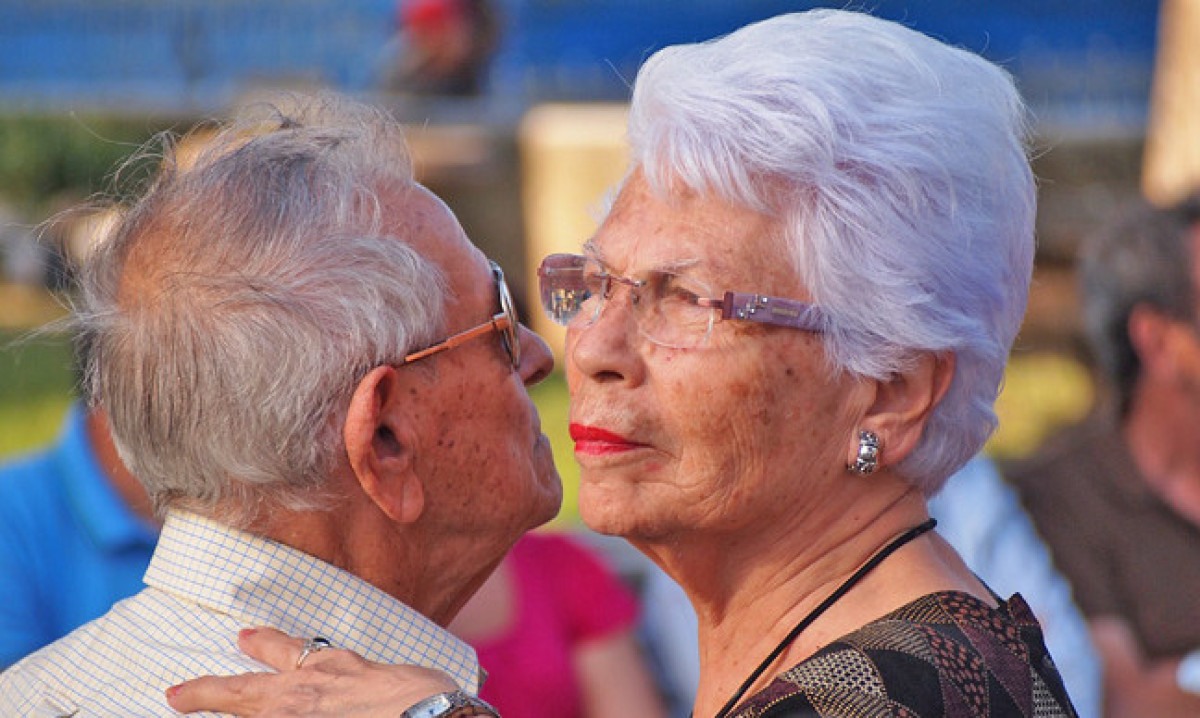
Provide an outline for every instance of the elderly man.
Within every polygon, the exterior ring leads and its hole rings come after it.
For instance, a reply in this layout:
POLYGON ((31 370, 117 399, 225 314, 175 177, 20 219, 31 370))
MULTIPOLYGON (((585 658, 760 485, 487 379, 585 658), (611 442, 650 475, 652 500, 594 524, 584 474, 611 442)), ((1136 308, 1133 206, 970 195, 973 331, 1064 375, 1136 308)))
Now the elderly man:
POLYGON ((170 715, 163 688, 200 672, 229 673, 262 668, 237 651, 235 633, 246 626, 269 625, 314 638, 310 651, 332 644, 387 662, 421 663, 448 672, 469 692, 478 686, 480 671, 473 650, 442 629, 522 533, 555 515, 562 489, 527 388, 549 373, 553 360, 545 344, 518 323, 501 271, 471 244, 447 207, 413 179, 399 126, 380 112, 328 97, 232 123, 185 169, 168 156, 159 175, 85 270, 81 326, 93 346, 88 382, 109 413, 120 453, 166 517, 162 536, 145 578, 147 588, 101 617, 24 660, 0 677, 0 715, 170 715))

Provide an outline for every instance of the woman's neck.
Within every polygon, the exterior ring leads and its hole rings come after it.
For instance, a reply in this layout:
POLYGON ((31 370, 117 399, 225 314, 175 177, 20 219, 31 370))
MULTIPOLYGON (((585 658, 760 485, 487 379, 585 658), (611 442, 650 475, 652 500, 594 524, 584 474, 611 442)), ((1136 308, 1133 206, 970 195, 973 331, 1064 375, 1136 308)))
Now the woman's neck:
MULTIPOLYGON (((907 491, 874 511, 859 511, 819 525, 780 527, 737 541, 724 536, 705 545, 701 539, 665 547, 640 547, 656 558, 689 594, 698 616, 701 671, 694 712, 696 718, 711 718, 789 631, 887 543, 927 518, 924 501, 916 491, 907 491)), ((862 586, 871 585, 871 590, 851 590, 791 643, 745 694, 749 696, 768 684, 779 672, 806 658, 825 644, 929 591, 923 589, 939 584, 938 571, 919 566, 933 560, 910 548, 902 549, 861 580, 862 586), (913 582, 902 577, 912 570, 929 580, 913 582), (908 566, 904 573, 890 567, 896 565, 908 566)))

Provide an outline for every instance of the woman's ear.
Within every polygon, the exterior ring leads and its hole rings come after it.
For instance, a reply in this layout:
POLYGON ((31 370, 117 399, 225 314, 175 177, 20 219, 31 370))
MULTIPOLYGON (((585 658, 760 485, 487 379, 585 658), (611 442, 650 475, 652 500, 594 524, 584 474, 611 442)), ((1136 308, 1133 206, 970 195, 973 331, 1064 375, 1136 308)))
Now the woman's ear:
POLYGON ((364 493, 393 521, 405 524, 414 522, 422 515, 424 504, 424 488, 415 470, 416 434, 403 401, 399 375, 392 366, 380 366, 370 371, 357 385, 348 408, 343 433, 350 467, 364 493))
POLYGON ((880 437, 880 461, 882 465, 894 466, 908 456, 919 442, 930 415, 949 389, 955 371, 956 357, 952 352, 920 354, 909 369, 877 382, 874 401, 865 415, 859 428, 873 432, 880 437))

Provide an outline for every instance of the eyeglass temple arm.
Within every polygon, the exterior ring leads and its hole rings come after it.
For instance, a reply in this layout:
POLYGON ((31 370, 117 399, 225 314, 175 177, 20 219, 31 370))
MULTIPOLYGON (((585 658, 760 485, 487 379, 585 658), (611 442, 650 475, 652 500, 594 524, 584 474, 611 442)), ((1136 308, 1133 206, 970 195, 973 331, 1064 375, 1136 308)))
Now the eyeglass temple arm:
POLYGON ((824 316, 818 307, 801 301, 750 293, 726 292, 721 300, 705 300, 705 304, 721 309, 723 319, 733 319, 787 327, 818 333, 824 330, 825 324, 824 316))
POLYGON ((408 355, 403 359, 402 364, 408 364, 438 353, 449 350, 485 333, 503 331, 509 327, 508 317, 502 312, 493 316, 490 321, 452 336, 440 343, 423 350, 408 355))

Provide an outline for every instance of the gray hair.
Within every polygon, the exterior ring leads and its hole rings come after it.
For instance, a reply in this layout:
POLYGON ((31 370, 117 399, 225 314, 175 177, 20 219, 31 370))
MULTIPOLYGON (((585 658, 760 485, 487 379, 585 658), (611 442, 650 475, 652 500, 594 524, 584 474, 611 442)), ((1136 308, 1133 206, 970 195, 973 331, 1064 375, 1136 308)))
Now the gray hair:
POLYGON ((1079 278, 1083 304, 1084 326, 1089 344, 1099 369, 1116 393, 1118 411, 1122 416, 1128 411, 1134 390, 1141 373, 1141 361, 1130 339, 1128 323, 1135 306, 1145 305, 1179 320, 1196 322, 1196 291, 1191 274, 1196 262, 1187 235, 1200 224, 1200 193, 1172 206, 1158 209, 1141 199, 1129 205, 1118 220, 1085 239, 1079 256, 1079 278))
POLYGON ((91 351, 86 377, 96 399, 108 410, 121 457, 145 485, 157 509, 179 505, 243 527, 268 508, 315 509, 329 505, 328 476, 345 453, 341 422, 356 383, 373 367, 398 360, 416 345, 433 341, 443 324, 444 294, 442 275, 399 237, 386 236, 381 191, 407 191, 413 187, 411 164, 399 125, 383 112, 329 95, 287 98, 288 108, 258 105, 217 131, 188 163, 169 141, 160 170, 144 194, 124 212, 117 229, 81 269, 82 299, 76 321, 91 351))
POLYGON ((929 495, 983 445, 998 423, 994 409, 1009 351, 1024 314, 1034 255, 1035 185, 1027 157, 1027 113, 1008 73, 986 61, 899 25, 856 12, 819 10, 775 17, 710 42, 666 48, 647 60, 636 80, 629 129, 634 161, 657 191, 667 193, 677 184, 778 216, 800 281, 829 316, 824 348, 833 367, 878 380, 903 370, 921 353, 953 353, 958 359, 951 389, 933 413, 919 446, 898 468, 905 477, 929 495))

